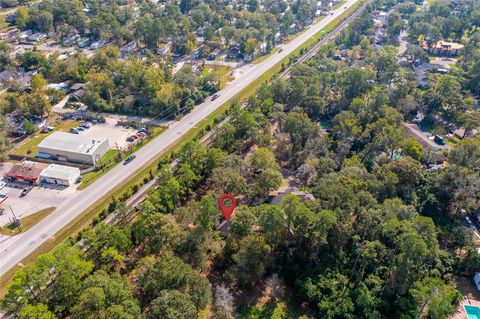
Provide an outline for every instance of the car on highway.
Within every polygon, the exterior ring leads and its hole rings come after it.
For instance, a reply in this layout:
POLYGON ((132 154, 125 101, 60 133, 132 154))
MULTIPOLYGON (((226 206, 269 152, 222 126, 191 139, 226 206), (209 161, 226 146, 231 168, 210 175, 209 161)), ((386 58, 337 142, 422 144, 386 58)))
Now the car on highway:
POLYGON ((27 195, 33 188, 32 186, 28 186, 24 188, 23 187, 22 193, 21 191, 20 197, 23 197, 27 195))
POLYGON ((127 157, 124 162, 123 165, 126 165, 132 161, 136 158, 136 155, 132 155, 128 157, 127 157))
POLYGON ((216 99, 220 96, 218 94, 214 94, 211 99, 211 101, 217 100, 216 99))

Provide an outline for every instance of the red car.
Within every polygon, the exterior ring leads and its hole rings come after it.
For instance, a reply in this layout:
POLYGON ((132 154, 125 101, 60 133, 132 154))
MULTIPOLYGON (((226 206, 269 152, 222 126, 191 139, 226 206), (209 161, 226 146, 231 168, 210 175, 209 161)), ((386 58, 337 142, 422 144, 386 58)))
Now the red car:
POLYGON ((8 195, 3 193, 0 193, 0 204, 4 202, 4 201, 8 199, 8 195))

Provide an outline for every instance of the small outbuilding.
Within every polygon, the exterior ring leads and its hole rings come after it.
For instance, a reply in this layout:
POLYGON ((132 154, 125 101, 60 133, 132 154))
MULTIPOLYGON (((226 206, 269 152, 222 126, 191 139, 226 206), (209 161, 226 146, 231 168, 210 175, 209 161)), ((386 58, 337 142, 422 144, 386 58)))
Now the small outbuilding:
POLYGON ((75 184, 80 177, 80 169, 76 167, 65 166, 63 165, 51 164, 41 172, 40 177, 40 183, 51 184, 55 185, 68 186, 75 184))

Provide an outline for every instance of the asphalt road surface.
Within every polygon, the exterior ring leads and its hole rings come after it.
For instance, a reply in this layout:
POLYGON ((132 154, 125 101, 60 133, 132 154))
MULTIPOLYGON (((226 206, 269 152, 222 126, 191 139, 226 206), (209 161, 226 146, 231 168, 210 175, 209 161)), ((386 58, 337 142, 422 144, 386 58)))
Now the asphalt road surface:
POLYGON ((347 0, 341 7, 334 11, 334 15, 329 15, 303 32, 287 44, 282 45, 282 52, 272 54, 269 58, 249 69, 241 76, 236 79, 227 87, 218 93, 220 97, 214 101, 209 100, 199 105, 193 110, 159 136, 141 148, 136 154, 136 159, 126 165, 120 164, 108 172, 86 189, 76 193, 63 203, 53 212, 26 232, 13 237, 0 245, 0 275, 4 274, 79 215, 98 201, 123 181, 133 175, 138 170, 145 166, 171 145, 181 138, 184 134, 195 126, 226 102, 292 52, 310 38, 320 31, 329 23, 359 0, 347 0))

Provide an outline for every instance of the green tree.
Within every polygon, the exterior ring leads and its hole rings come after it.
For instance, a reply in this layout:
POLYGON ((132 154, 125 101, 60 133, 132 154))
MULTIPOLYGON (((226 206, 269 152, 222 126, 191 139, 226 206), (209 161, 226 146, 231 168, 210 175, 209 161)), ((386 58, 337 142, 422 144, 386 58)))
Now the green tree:
POLYGON ((140 308, 137 301, 133 296, 133 292, 127 279, 117 274, 110 275, 103 271, 98 271, 86 279, 82 286, 79 296, 71 310, 72 315, 76 318, 100 318, 104 319, 113 318, 108 316, 115 314, 115 318, 130 319, 140 318, 140 308))
POLYGON ((16 11, 16 17, 15 22, 17 26, 20 30, 25 30, 30 19, 28 11, 25 7, 19 7, 16 11))
POLYGON ((237 253, 232 256, 236 264, 233 268, 233 273, 235 278, 240 286, 252 286, 259 282, 262 278, 270 261, 270 249, 264 237, 258 234, 253 234, 243 238, 239 244, 239 249, 237 253))
POLYGON ((160 292, 159 297, 158 297, 152 301, 150 309, 148 313, 148 318, 155 319, 159 318, 172 319, 193 319, 197 318, 197 311, 195 305, 191 301, 188 295, 184 294, 177 290, 164 290, 160 292))
POLYGON ((431 318, 437 318, 439 319, 448 318, 456 311, 456 304, 461 300, 462 296, 455 288, 444 283, 441 279, 437 278, 426 277, 423 280, 416 282, 409 292, 415 301, 417 306, 418 314, 425 313, 431 318))
POLYGON ((278 170, 272 169, 271 168, 263 171, 254 178, 253 188, 253 192, 252 197, 263 197, 267 196, 269 192, 274 190, 280 187, 283 178, 281 174, 278 170))
POLYGON ((41 304, 30 305, 30 304, 23 307, 21 311, 18 314, 18 318, 21 319, 54 319, 56 318, 54 314, 50 311, 46 305, 39 303, 41 304))

